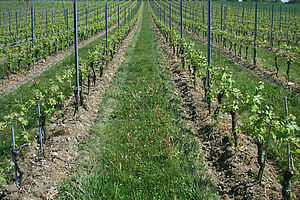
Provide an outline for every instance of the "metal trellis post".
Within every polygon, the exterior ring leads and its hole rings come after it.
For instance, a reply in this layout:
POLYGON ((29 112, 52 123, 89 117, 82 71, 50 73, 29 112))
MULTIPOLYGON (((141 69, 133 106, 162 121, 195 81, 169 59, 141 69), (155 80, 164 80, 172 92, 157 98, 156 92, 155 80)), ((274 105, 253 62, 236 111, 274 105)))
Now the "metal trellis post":
POLYGON ((75 114, 79 109, 79 75, 79 66, 78 49, 78 39, 77 22, 77 0, 74 0, 74 37, 75 55, 75 101, 76 99, 75 106, 75 114))

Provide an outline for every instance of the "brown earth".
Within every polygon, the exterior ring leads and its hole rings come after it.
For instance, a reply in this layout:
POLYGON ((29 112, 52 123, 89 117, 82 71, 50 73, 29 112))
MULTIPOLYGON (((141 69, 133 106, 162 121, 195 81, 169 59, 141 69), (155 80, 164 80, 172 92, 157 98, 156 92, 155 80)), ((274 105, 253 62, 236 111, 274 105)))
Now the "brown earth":
POLYGON ((13 200, 20 199, 24 200, 45 199, 54 199, 58 194, 58 189, 62 181, 70 176, 72 170, 75 166, 81 153, 78 148, 78 144, 83 144, 89 135, 89 130, 97 116, 99 106, 104 98, 106 92, 114 78, 120 65, 123 63, 127 49, 140 23, 141 15, 140 16, 129 34, 122 44, 118 52, 109 64, 108 69, 104 69, 104 74, 100 79, 98 76, 96 84, 90 91, 90 95, 85 95, 85 99, 84 104, 86 108, 82 107, 75 117, 73 116, 74 110, 74 98, 70 97, 66 106, 65 115, 66 120, 63 122, 55 117, 51 119, 51 124, 49 124, 48 139, 44 144, 45 157, 41 157, 39 154, 39 144, 34 142, 27 152, 23 161, 19 162, 20 167, 24 173, 21 182, 21 186, 19 190, 14 184, 8 185, 2 185, 0 189, 0 199, 7 200, 13 200))

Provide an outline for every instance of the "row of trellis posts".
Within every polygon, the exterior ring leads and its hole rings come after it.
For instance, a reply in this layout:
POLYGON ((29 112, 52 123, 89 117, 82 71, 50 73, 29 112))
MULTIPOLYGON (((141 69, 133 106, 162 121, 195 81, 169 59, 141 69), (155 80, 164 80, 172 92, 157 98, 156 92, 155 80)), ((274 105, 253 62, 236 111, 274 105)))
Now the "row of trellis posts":
MULTIPOLYGON (((288 168, 285 172, 284 176, 282 192, 284 200, 291 200, 291 178, 294 174, 294 168, 293 163, 290 158, 291 158, 290 151, 290 145, 287 145, 288 168)), ((211 0, 207 0, 207 11, 208 15, 207 20, 207 66, 211 66, 211 0)), ((256 65, 257 51, 256 53, 257 43, 256 39, 257 37, 257 21, 258 1, 256 0, 255 3, 255 12, 254 35, 254 47, 253 64, 256 65)), ((209 97, 210 87, 210 72, 209 67, 207 67, 206 74, 206 83, 205 85, 206 89, 205 98, 208 104, 208 108, 210 113, 210 101, 209 97)), ((183 0, 180 0, 180 35, 183 39, 183 0)), ((170 2, 169 7, 169 27, 172 28, 172 8, 170 2)), ((287 97, 284 97, 286 116, 288 116, 288 110, 287 97)), ((221 30, 223 27, 222 25, 223 21, 223 4, 221 4, 221 30)), ((271 22, 271 26, 273 29, 273 23, 274 3, 272 6, 271 22)), ((163 19, 166 24, 166 11, 164 6, 163 13, 164 19, 163 19)), ((159 15, 159 19, 161 19, 161 9, 156 13, 159 15)), ((273 34, 271 31, 271 45, 273 44, 272 35, 273 34)), ((184 49, 180 49, 181 53, 183 53, 184 49)), ((204 15, 204 4, 203 6, 203 17, 204 15)), ((244 15, 244 6, 243 8, 243 17, 244 15)), ((280 24, 281 22, 281 13, 280 15, 280 24)), ((225 15, 226 17, 226 12, 225 15)), ((203 19, 204 20, 204 16, 203 19)))
MULTIPOLYGON (((77 0, 73 0, 74 16, 74 42, 75 52, 74 50, 75 58, 75 87, 74 91, 75 97, 75 113, 79 111, 80 105, 79 72, 79 64, 78 47, 77 14, 77 0)), ((18 171, 19 169, 16 158, 18 149, 23 147, 16 147, 15 140, 15 134, 13 125, 11 125, 12 138, 12 142, 13 146, 12 153, 13 160, 15 167, 15 177, 16 185, 19 189, 20 184, 19 186, 18 171)), ((39 136, 40 152, 42 156, 44 156, 43 139, 43 135, 42 131, 43 125, 43 120, 45 120, 41 114, 41 111, 39 103, 37 107, 38 107, 39 136)), ((108 55, 108 12, 107 1, 105 4, 105 29, 106 47, 105 54, 108 55)), ((132 8, 128 8, 127 15, 126 14, 126 6, 125 8, 124 24, 126 24, 126 17, 128 14, 128 20, 129 22, 133 18, 133 14, 136 14, 136 9, 135 12, 132 8)), ((120 28, 120 8, 118 4, 118 24, 118 28, 120 28)), ((32 22, 33 20, 33 6, 31 6, 31 12, 32 22)), ((34 39, 33 30, 32 33, 32 44, 34 48, 34 42, 33 37, 34 39)), ((108 68, 108 60, 106 60, 106 68, 108 68)), ((33 23, 31 23, 32 25, 32 31, 33 29, 33 23)), ((33 55, 34 57, 34 51, 33 53, 32 51, 33 55)), ((45 134, 44 137, 45 139, 45 134)))

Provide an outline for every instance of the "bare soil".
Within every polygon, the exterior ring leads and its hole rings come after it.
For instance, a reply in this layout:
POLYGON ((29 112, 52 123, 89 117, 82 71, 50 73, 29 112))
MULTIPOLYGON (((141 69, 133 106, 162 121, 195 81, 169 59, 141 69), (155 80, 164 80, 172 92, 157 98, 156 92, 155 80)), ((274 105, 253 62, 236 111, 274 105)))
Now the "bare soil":
POLYGON ((180 61, 173 54, 173 50, 169 47, 164 38, 153 22, 164 56, 168 61, 172 76, 176 89, 175 93, 180 98, 183 110, 182 117, 188 121, 194 128, 194 132, 197 137, 202 148, 202 152, 205 156, 206 166, 219 193, 221 199, 254 199, 258 200, 265 199, 281 199, 281 186, 278 179, 280 172, 275 161, 267 159, 262 184, 258 183, 255 178, 258 171, 257 152, 257 148, 252 138, 245 133, 240 133, 239 137, 240 143, 238 148, 235 148, 232 141, 230 118, 228 115, 223 115, 223 123, 217 126, 213 125, 211 117, 208 112, 207 105, 204 100, 204 92, 202 86, 201 80, 197 78, 196 86, 191 82, 188 74, 181 66, 180 61))
MULTIPOLYGON (((108 69, 105 69, 102 77, 97 79, 96 85, 91 88, 90 95, 85 95, 84 107, 81 107, 79 112, 74 117, 74 97, 70 97, 67 104, 65 114, 66 119, 63 123, 60 119, 53 117, 49 125, 48 138, 44 145, 45 157, 41 157, 39 154, 39 145, 35 141, 29 148, 29 152, 26 153, 24 160, 19 162, 20 167, 24 173, 21 182, 21 186, 19 190, 14 184, 8 185, 2 185, 0 189, 0 199, 7 200, 13 200, 20 199, 24 200, 47 199, 53 199, 57 197, 59 188, 62 181, 70 176, 74 167, 77 163, 78 159, 82 152, 78 148, 78 144, 83 144, 89 135, 89 130, 97 116, 99 106, 104 98, 106 92, 114 78, 120 65, 123 63, 127 49, 140 23, 141 15, 140 15, 136 23, 127 37, 123 42, 118 52, 109 64, 108 69)), ((87 88, 85 84, 85 91, 87 88)))

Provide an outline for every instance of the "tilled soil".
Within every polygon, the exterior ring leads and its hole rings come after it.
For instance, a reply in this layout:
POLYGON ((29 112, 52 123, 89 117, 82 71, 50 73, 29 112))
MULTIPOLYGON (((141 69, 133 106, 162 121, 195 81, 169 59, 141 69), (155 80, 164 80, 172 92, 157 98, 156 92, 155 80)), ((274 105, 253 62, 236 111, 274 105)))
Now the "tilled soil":
POLYGON ((258 165, 256 157, 257 149, 253 139, 245 134, 241 133, 239 137, 240 143, 239 147, 235 148, 232 143, 232 137, 229 131, 231 126, 229 122, 230 118, 227 114, 223 116, 223 122, 221 126, 213 126, 211 118, 208 112, 207 106, 204 100, 204 92, 201 86, 199 78, 195 88, 186 71, 182 69, 180 61, 172 54, 173 50, 169 47, 164 38, 153 22, 158 37, 160 41, 162 51, 168 61, 174 83, 176 87, 176 94, 181 100, 183 110, 182 117, 187 120, 189 124, 193 125, 195 134, 198 138, 205 156, 208 170, 222 199, 254 199, 258 200, 263 199, 281 199, 281 186, 277 179, 280 175, 275 163, 267 159, 262 186, 255 179, 255 175, 258 171, 258 165))
POLYGON ((39 146, 36 142, 31 146, 23 161, 19 162, 20 167, 24 173, 21 182, 21 186, 18 190, 15 185, 3 185, 0 191, 0 199, 10 200, 23 199, 21 200, 49 199, 53 199, 57 196, 60 183, 71 175, 71 171, 77 162, 81 153, 77 145, 84 143, 89 134, 89 130, 97 116, 99 106, 104 98, 106 92, 114 78, 120 65, 123 63, 127 49, 139 24, 141 19, 141 14, 138 19, 138 20, 129 34, 122 44, 118 52, 110 63, 108 69, 104 70, 104 73, 102 77, 97 79, 96 85, 91 88, 90 95, 85 95, 84 107, 81 107, 79 112, 74 117, 74 97, 69 98, 66 108, 65 115, 66 120, 63 123, 60 119, 52 118, 48 133, 49 134, 48 139, 44 145, 45 157, 39 156, 39 146))

